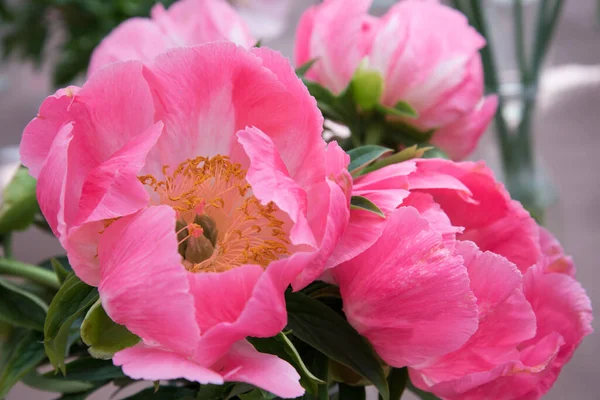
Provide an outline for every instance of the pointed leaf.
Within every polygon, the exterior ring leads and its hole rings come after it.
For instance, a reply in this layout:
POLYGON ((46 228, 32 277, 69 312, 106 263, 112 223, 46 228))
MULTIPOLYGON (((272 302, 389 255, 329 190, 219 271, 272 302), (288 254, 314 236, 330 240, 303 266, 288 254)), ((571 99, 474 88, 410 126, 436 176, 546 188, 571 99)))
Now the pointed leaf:
POLYGON ((350 173, 354 173, 358 171, 379 158, 384 155, 394 151, 388 148, 376 145, 368 145, 366 146, 362 146, 348 151, 351 161, 348 169, 350 173))
POLYGON ((327 356, 352 369, 375 385, 385 400, 389 399, 389 391, 384 372, 372 349, 345 319, 340 315, 322 303, 301 293, 286 293, 286 299, 288 314, 288 328, 292 329, 292 334, 298 338, 321 352, 327 356))
POLYGON ((317 60, 318 59, 313 59, 305 63, 296 69, 295 71, 298 76, 302 78, 310 69, 315 63, 317 60))
POLYGON ((389 115, 406 118, 418 118, 418 112, 408 103, 403 101, 399 101, 394 107, 390 107, 386 106, 380 104, 376 106, 377 110, 386 115, 389 115))
POLYGON ((74 275, 70 274, 67 278, 50 305, 44 327, 44 346, 49 359, 54 368, 62 371, 63 375, 66 375, 66 371, 64 359, 68 350, 68 343, 72 325, 81 316, 95 303, 98 298, 98 294, 97 289, 87 285, 74 275))
MULTIPOLYGON (((124 378, 126 378, 121 368, 114 365, 112 361, 95 359, 90 357, 81 357, 65 365, 68 372, 67 377, 72 380, 95 382, 101 382, 124 378)), ((43 375, 49 377, 54 376, 54 372, 52 371, 43 375)))
POLYGON ((362 196, 351 196, 351 209, 360 209, 371 212, 385 219, 385 215, 381 209, 376 205, 368 199, 362 196))
POLYGON ((431 158, 427 156, 427 155, 434 150, 434 146, 419 147, 415 145, 407 147, 402 150, 383 159, 378 160, 371 165, 365 168, 361 173, 361 175, 377 170, 389 165, 395 164, 409 160, 417 158, 431 158))
POLYGON ((58 259, 54 258, 53 257, 50 261, 51 264, 53 269, 56 274, 58 279, 61 284, 65 281, 69 273, 69 272, 62 263, 58 259))
POLYGON ((76 393, 85 392, 97 386, 93 383, 82 381, 66 379, 64 377, 56 376, 50 376, 40 375, 33 371, 22 378, 22 382, 28 386, 42 391, 62 393, 76 393))
POLYGON ((43 344, 41 342, 41 335, 32 331, 17 329, 12 332, 11 339, 5 346, 11 352, 2 358, 7 362, 1 366, 0 377, 0 398, 3 398, 20 379, 34 369, 45 357, 43 344))
POLYGON ((390 390, 390 400, 397 400, 401 399, 403 393, 406 387, 408 380, 408 372, 407 368, 393 368, 388 377, 388 383, 390 390))
POLYGON ((21 288, 14 283, 0 278, 0 320, 12 325, 43 331, 44 323, 48 307, 44 301, 37 296, 21 288))
POLYGON ((105 359, 110 359, 115 353, 128 347, 133 346, 139 342, 140 338, 129 331, 122 325, 120 325, 111 320, 102 307, 100 301, 97 301, 88 311, 82 324, 80 330, 81 338, 85 344, 89 345, 88 351, 94 358, 105 359))

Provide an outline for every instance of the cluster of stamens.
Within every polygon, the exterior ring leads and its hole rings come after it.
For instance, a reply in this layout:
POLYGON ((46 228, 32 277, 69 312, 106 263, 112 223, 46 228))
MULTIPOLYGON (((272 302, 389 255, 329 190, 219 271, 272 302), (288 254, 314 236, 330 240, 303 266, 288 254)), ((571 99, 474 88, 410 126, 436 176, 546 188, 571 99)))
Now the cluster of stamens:
POLYGON ((177 213, 177 234, 179 242, 179 251, 183 258, 183 265, 191 272, 222 272, 243 264, 256 264, 266 267, 271 262, 289 254, 288 247, 290 243, 285 232, 285 216, 272 201, 264 206, 252 193, 251 188, 246 179, 246 173, 240 164, 232 163, 228 157, 219 155, 212 157, 199 157, 185 161, 171 172, 168 166, 163 167, 161 181, 151 174, 139 177, 140 181, 151 188, 157 195, 157 203, 171 206, 177 213))

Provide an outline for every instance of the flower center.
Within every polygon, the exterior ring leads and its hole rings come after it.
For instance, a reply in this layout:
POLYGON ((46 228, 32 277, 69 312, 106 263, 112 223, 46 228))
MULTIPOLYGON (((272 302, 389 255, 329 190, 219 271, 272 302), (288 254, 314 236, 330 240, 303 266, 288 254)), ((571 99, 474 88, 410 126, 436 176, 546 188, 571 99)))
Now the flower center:
POLYGON ((177 213, 177 225, 178 249, 183 258, 182 265, 191 272, 222 272, 244 264, 256 264, 266 267, 271 262, 289 254, 289 242, 285 227, 288 218, 273 202, 263 205, 252 193, 251 188, 246 179, 246 172, 239 164, 230 162, 229 157, 219 155, 212 157, 199 157, 185 161, 171 172, 169 166, 163 166, 164 180, 159 180, 151 174, 139 177, 140 181, 152 189, 156 194, 156 203, 170 205, 177 213))

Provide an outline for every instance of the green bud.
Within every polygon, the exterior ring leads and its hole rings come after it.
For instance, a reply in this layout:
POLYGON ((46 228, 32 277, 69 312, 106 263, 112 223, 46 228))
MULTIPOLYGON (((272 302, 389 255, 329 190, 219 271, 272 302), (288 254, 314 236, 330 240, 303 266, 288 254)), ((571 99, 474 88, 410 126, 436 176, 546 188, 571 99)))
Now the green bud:
POLYGON ((26 168, 20 167, 5 188, 0 188, 2 191, 0 205, 0 235, 15 230, 25 230, 34 220, 34 218, 39 209, 36 198, 36 180, 30 176, 26 168))
POLYGON ((356 104, 366 111, 370 111, 378 105, 382 96, 384 87, 384 82, 380 72, 372 69, 368 69, 363 62, 357 69, 351 82, 351 88, 354 100, 356 104))
POLYGON ((209 239, 202 235, 203 236, 193 237, 193 236, 186 240, 187 246, 185 253, 185 259, 195 264, 200 263, 210 258, 214 251, 214 247, 209 239))
POLYGON ((194 222, 202 227, 204 231, 204 236, 209 239, 213 246, 216 246, 217 236, 218 236, 218 232, 216 224, 212 218, 207 215, 203 214, 204 215, 197 215, 194 220, 194 222))

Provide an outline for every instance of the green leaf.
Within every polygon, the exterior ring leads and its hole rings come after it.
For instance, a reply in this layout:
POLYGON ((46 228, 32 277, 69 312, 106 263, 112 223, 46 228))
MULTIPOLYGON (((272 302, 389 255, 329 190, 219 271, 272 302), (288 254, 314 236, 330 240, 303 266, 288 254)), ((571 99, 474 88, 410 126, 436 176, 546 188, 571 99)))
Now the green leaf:
POLYGON ((36 180, 30 176, 27 169, 21 167, 17 171, 10 183, 4 188, 3 197, 3 201, 0 205, 0 235, 15 230, 24 230, 32 223, 39 209, 36 197, 36 180))
POLYGON ((66 369, 64 360, 68 350, 68 344, 69 336, 73 323, 95 303, 98 298, 98 293, 96 289, 85 284, 74 275, 70 274, 67 278, 50 305, 44 327, 44 344, 46 352, 51 363, 55 369, 62 371, 63 375, 66 375, 66 369))
POLYGON ((351 160, 350 164, 348 168, 350 173, 354 173, 365 167, 379 158, 384 155, 394 151, 388 148, 376 145, 368 145, 355 148, 347 152, 351 160))
POLYGON ((310 69, 315 63, 317 60, 318 59, 313 59, 305 63, 296 69, 295 71, 297 75, 298 76, 302 78, 310 69))
POLYGON ((132 396, 126 398, 125 400, 196 400, 196 393, 194 390, 182 387, 168 386, 161 386, 159 391, 155 392, 154 388, 149 388, 141 391, 137 393, 132 396))
POLYGON ((275 398, 276 396, 263 390, 259 389, 254 389, 254 390, 241 394, 237 396, 242 400, 269 400, 275 398))
POLYGON ((292 329, 292 334, 301 340, 318 350, 327 356, 352 369, 376 386, 384 400, 389 399, 389 391, 384 372, 377 358, 369 344, 355 331, 343 317, 322 303, 301 293, 287 293, 286 298, 288 314, 288 328, 292 329))
MULTIPOLYGON (((114 365, 111 361, 95 359, 90 357, 83 357, 66 364, 66 368, 68 371, 68 378, 72 380, 95 382, 103 382, 122 378, 126 378, 121 368, 114 365)), ((54 376, 54 372, 52 371, 45 374, 46 377, 54 376)))
POLYGON ((417 158, 430 158, 425 155, 430 153, 434 148, 433 146, 418 147, 418 145, 413 145, 404 149, 383 159, 378 160, 371 165, 365 168, 361 173, 363 175, 368 173, 382 168, 386 166, 398 163, 417 158))
POLYGON ((83 381, 71 380, 62 377, 39 375, 33 371, 22 378, 22 382, 28 386, 40 390, 49 392, 66 393, 76 393, 85 392, 97 386, 92 383, 83 381))
POLYGON ((56 274, 58 279, 62 285, 68 276, 69 272, 59 260, 55 258, 54 258, 50 260, 53 269, 56 274))
POLYGON ((406 386, 411 392, 422 400, 440 400, 438 397, 431 393, 422 390, 415 387, 409 379, 406 384, 406 386))
POLYGON ((366 391, 364 386, 351 386, 343 383, 339 383, 339 400, 366 400, 366 391))
POLYGON ((387 378, 388 383, 390 390, 390 400, 397 400, 401 399, 403 393, 406 387, 408 380, 408 372, 407 368, 393 368, 387 378))
POLYGON ((139 342, 140 338, 127 330, 127 328, 114 322, 106 313, 99 300, 89 309, 81 326, 80 330, 81 338, 85 344, 89 346, 88 351, 94 358, 105 359, 110 359, 115 353, 128 347, 133 346, 139 342))
POLYGON ((41 335, 34 332, 19 329, 12 332, 11 339, 5 346, 13 351, 2 358, 7 362, 3 364, 0 374, 0 398, 3 398, 16 383, 24 376, 34 369, 45 357, 43 344, 41 342, 41 335))
POLYGON ((350 205, 352 209, 360 209, 371 212, 385 219, 385 215, 381 209, 376 205, 372 202, 366 198, 362 196, 352 196, 350 205))
POLYGON ((44 323, 48 307, 44 301, 35 295, 21 288, 15 284, 7 280, 0 278, 0 320, 13 325, 17 326, 43 331, 44 323))
POLYGON ((375 108, 382 113, 382 114, 406 118, 418 118, 418 112, 408 103, 403 101, 399 101, 393 108, 389 107, 379 104, 375 108))
MULTIPOLYGON (((199 400, 220 400, 228 397, 224 393, 230 389, 234 390, 234 386, 224 385, 202 384, 197 394, 196 398, 199 400)), ((247 392, 253 389, 253 387, 248 385, 248 388, 241 389, 243 393, 247 392)), ((236 396, 241 393, 235 393, 234 396, 236 396)), ((243 384, 237 384, 240 385, 245 385, 243 384)))

